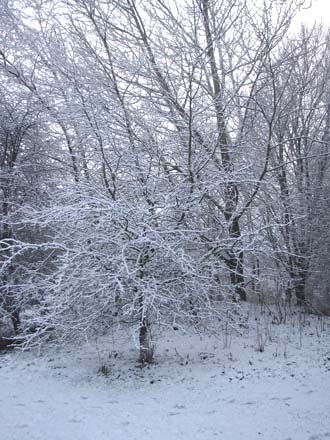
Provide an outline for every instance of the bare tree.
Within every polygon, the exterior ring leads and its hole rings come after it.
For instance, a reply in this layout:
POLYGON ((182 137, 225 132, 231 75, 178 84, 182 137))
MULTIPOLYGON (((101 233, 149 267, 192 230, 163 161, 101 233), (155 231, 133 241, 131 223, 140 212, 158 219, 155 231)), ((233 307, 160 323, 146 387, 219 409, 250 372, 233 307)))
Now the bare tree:
MULTIPOLYGON (((303 239, 316 190, 323 162, 312 158, 315 147, 326 143, 316 133, 318 127, 325 131, 324 92, 328 84, 321 60, 309 64, 307 53, 320 45, 303 38, 299 44, 286 42, 288 29, 299 2, 265 2, 261 5, 241 0, 134 1, 106 2, 95 0, 59 0, 22 11, 13 4, 6 10, 7 20, 16 34, 10 45, 6 25, 1 35, 0 64, 4 77, 31 96, 39 112, 43 112, 42 134, 45 141, 47 163, 56 169, 47 185, 48 202, 25 215, 24 223, 49 232, 39 241, 51 268, 33 282, 43 293, 30 324, 43 332, 51 327, 61 336, 102 332, 112 324, 134 325, 138 333, 141 362, 152 361, 153 351, 150 330, 154 323, 169 325, 176 321, 199 324, 213 316, 221 319, 228 303, 247 299, 248 282, 256 286, 263 271, 262 258, 271 260, 277 278, 283 267, 294 282, 297 298, 300 293, 311 241, 303 239), (310 47, 300 54, 303 43, 310 47), (301 203, 308 196, 311 204, 301 203)), ((32 241, 10 249, 16 255, 34 245, 32 241)))
POLYGON ((29 271, 30 257, 28 254, 13 256, 13 248, 22 240, 34 240, 32 231, 25 227, 20 212, 25 206, 29 206, 34 203, 39 204, 42 197, 40 193, 40 181, 45 163, 42 156, 37 130, 38 113, 34 113, 32 109, 33 105, 29 95, 14 96, 14 91, 9 98, 2 87, 0 99, 1 116, 0 121, 0 179, 1 201, 0 245, 1 249, 0 268, 1 272, 0 297, 1 308, 8 314, 11 320, 15 334, 20 333, 20 315, 21 309, 29 300, 22 287, 29 271))
POLYGON ((309 272, 309 265, 312 252, 312 243, 314 239, 314 221, 324 182, 325 170, 328 162, 329 104, 329 61, 328 57, 329 37, 316 28, 311 30, 303 28, 295 42, 288 42, 282 52, 278 62, 282 62, 282 72, 279 76, 277 88, 284 95, 279 110, 279 117, 273 129, 275 144, 272 154, 272 175, 275 179, 278 195, 272 201, 268 197, 267 210, 273 220, 279 225, 279 234, 271 235, 271 242, 276 253, 276 257, 287 272, 288 279, 287 294, 289 299, 294 295, 298 303, 305 304, 305 285, 309 272))

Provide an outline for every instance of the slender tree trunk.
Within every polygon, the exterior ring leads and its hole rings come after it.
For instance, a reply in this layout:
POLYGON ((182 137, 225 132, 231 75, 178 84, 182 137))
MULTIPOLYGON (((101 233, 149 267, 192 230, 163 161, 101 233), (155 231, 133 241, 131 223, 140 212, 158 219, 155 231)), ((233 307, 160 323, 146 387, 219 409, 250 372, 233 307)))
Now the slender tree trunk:
POLYGON ((139 335, 140 355, 140 359, 139 359, 142 364, 151 363, 152 363, 153 359, 153 348, 151 344, 151 342, 148 323, 146 318, 142 317, 140 324, 139 335))
POLYGON ((246 301, 247 299, 245 287, 245 284, 243 268, 243 252, 240 252, 237 257, 235 254, 229 259, 228 264, 230 271, 231 284, 234 286, 235 295, 235 299, 238 298, 242 301, 246 301))
POLYGON ((296 297, 297 305, 301 305, 302 306, 306 304, 305 288, 308 270, 308 268, 306 262, 306 257, 298 257, 296 264, 296 275, 295 279, 294 292, 296 297))
MULTIPOLYGON (((139 296, 139 312, 140 316, 139 321, 140 326, 139 329, 139 339, 140 357, 139 359, 142 364, 152 363, 153 359, 154 350, 151 342, 150 331, 150 327, 147 316, 147 311, 145 305, 145 297, 144 292, 140 289, 139 296)), ((139 258, 139 262, 140 269, 138 277, 142 279, 145 275, 143 269, 143 268, 150 258, 150 252, 153 253, 148 246, 139 258)))
MULTIPOLYGON (((217 123, 218 134, 217 151, 219 151, 224 172, 229 176, 234 169, 234 165, 230 154, 229 147, 231 142, 226 127, 225 112, 223 108, 220 77, 217 65, 213 37, 210 24, 211 22, 209 14, 209 10, 210 4, 209 0, 202 0, 202 12, 207 45, 206 51, 209 58, 213 88, 212 93, 217 123)), ((235 184, 228 182, 225 187, 225 195, 224 200, 225 206, 224 215, 229 225, 229 238, 235 242, 234 246, 240 245, 239 241, 241 237, 239 221, 239 218, 235 216, 238 200, 238 189, 235 184)), ((241 247, 237 252, 231 252, 227 264, 230 271, 231 282, 235 291, 235 296, 238 296, 242 301, 246 301, 246 293, 244 287, 244 254, 241 247)))
POLYGON ((16 310, 11 313, 11 319, 13 326, 15 334, 16 335, 18 335, 20 332, 20 325, 21 323, 20 318, 20 314, 18 310, 16 310))
MULTIPOLYGON (((235 299, 238 298, 242 301, 246 301, 247 299, 246 291, 245 287, 244 270, 244 253, 241 247, 241 243, 239 243, 239 247, 237 251, 233 250, 229 255, 229 257, 227 260, 227 265, 230 271, 230 277, 232 286, 233 284, 235 295, 235 299)), ((237 242, 241 239, 239 220, 235 218, 230 222, 229 233, 229 237, 234 241, 233 248, 237 242)))

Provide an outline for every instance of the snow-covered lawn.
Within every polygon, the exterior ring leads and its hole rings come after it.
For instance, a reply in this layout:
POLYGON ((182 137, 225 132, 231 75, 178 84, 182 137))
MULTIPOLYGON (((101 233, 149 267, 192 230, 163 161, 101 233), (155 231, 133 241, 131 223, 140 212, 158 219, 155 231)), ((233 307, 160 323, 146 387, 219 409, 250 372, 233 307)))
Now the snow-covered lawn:
POLYGON ((330 319, 309 316, 303 319, 297 314, 285 325, 273 325, 270 317, 261 317, 256 322, 250 313, 249 330, 243 330, 244 336, 223 333, 219 336, 199 335, 192 331, 186 334, 180 331, 164 332, 157 337, 156 364, 140 369, 135 361, 137 354, 131 337, 122 335, 115 344, 111 337, 99 340, 97 345, 90 343, 75 349, 71 347, 49 351, 38 356, 30 352, 0 354, 0 440, 201 440, 219 439, 226 440, 281 440, 330 439, 330 319), (108 376, 97 374, 102 364, 110 370, 108 376), (258 351, 263 345, 266 340, 264 352, 258 351))

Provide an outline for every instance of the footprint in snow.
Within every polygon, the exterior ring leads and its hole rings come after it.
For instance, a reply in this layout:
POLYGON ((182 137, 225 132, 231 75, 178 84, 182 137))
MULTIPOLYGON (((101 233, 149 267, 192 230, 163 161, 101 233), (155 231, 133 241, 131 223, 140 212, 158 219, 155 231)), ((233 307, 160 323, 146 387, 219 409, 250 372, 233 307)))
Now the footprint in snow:
POLYGON ((177 404, 173 406, 175 407, 173 408, 180 409, 185 409, 186 408, 185 405, 177 404))
POLYGON ((29 428, 29 425, 27 424, 19 424, 15 426, 16 428, 20 429, 24 429, 29 428))
POLYGON ((81 423, 81 420, 76 418, 73 418, 68 421, 70 423, 81 423))

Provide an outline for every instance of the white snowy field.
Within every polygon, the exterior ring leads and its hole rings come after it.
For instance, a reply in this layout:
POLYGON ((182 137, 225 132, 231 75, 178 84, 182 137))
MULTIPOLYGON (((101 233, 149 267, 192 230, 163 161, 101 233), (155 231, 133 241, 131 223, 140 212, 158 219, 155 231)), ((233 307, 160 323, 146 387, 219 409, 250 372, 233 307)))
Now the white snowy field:
POLYGON ((0 440, 192 440, 196 439, 249 440, 305 440, 330 439, 330 319, 294 314, 285 325, 271 324, 271 316, 265 315, 255 320, 254 314, 250 313, 248 330, 243 329, 244 335, 240 336, 230 331, 219 336, 199 335, 192 330, 187 335, 180 331, 164 332, 156 338, 156 364, 141 369, 136 362, 137 354, 131 335, 121 336, 115 344, 111 337, 76 348, 68 347, 39 354, 10 352, 0 354, 0 440), (107 377, 98 373, 103 364, 109 369, 107 377))

